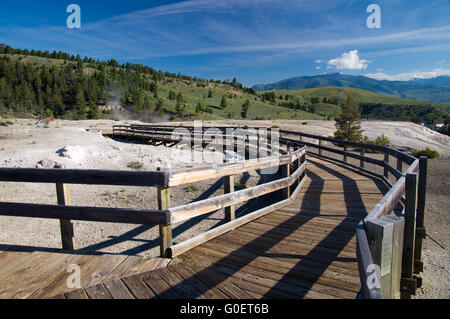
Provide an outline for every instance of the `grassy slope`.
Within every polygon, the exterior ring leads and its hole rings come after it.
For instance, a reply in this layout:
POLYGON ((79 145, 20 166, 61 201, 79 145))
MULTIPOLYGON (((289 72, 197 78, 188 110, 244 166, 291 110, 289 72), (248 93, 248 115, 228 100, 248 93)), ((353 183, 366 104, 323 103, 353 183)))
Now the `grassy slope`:
POLYGON ((359 103, 371 103, 394 104, 429 104, 431 103, 414 100, 391 97, 384 96, 382 95, 365 90, 353 88, 335 87, 325 87, 323 88, 317 88, 301 90, 275 90, 276 94, 287 94, 309 98, 314 97, 329 97, 336 98, 339 100, 345 101, 347 92, 349 92, 359 99, 359 103))
MULTIPOLYGON (((207 98, 209 89, 205 87, 200 87, 194 82, 191 84, 187 81, 175 79, 168 79, 167 81, 159 83, 159 98, 164 99, 164 108, 170 113, 176 113, 175 108, 176 102, 168 99, 169 90, 182 93, 186 103, 185 118, 192 119, 215 120, 222 120, 230 118, 237 119, 242 119, 241 114, 242 105, 247 99, 251 101, 251 106, 248 113, 248 119, 304 119, 308 120, 315 119, 323 119, 322 116, 302 111, 297 111, 271 104, 267 102, 262 102, 259 97, 255 102, 255 96, 234 89, 228 85, 213 83, 209 84, 213 92, 213 98, 207 98), (203 113, 199 114, 195 114, 195 109, 199 101, 204 106, 210 106, 213 112, 212 114, 203 113), (226 96, 228 105, 226 109, 222 110, 220 106, 222 95, 226 96), (231 93, 232 98, 229 97, 231 93)), ((22 55, 7 55, 14 61, 18 61, 31 64, 38 67, 43 65, 50 67, 54 65, 64 66, 64 60, 22 55)), ((94 72, 94 70, 85 65, 85 72, 89 73, 94 72)), ((75 63, 72 60, 65 63, 75 63)), ((153 102, 156 103, 156 98, 153 102)))

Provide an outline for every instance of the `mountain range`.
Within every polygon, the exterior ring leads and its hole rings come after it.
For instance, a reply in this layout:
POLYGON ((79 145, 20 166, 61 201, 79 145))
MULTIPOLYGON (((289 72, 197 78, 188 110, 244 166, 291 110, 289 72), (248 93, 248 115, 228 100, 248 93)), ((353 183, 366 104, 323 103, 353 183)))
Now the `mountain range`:
POLYGON ((450 76, 443 76, 427 79, 415 79, 408 81, 400 81, 378 80, 360 75, 356 76, 339 73, 329 73, 320 75, 296 77, 284 80, 271 84, 259 84, 252 87, 257 91, 280 90, 296 90, 325 87, 345 87, 363 89, 387 96, 418 100, 429 102, 438 103, 450 104, 450 76))

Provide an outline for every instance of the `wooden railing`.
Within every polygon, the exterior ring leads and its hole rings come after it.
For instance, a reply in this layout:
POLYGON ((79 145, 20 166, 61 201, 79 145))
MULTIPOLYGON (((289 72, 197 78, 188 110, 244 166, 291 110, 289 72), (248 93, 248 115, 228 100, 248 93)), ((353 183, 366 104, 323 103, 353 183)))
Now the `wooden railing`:
MULTIPOLYGON (((160 252, 162 257, 173 257, 203 242, 226 232, 290 203, 304 182, 306 165, 306 147, 297 143, 287 145, 285 150, 261 143, 259 134, 253 134, 257 141, 252 141, 252 133, 248 136, 234 136, 230 139, 234 150, 239 150, 240 142, 244 142, 244 154, 245 160, 237 163, 227 163, 190 168, 149 172, 58 169, 32 169, 0 168, 0 181, 9 182, 40 183, 55 183, 56 187, 58 205, 52 205, 0 202, 0 215, 22 217, 59 219, 61 223, 62 247, 66 250, 74 250, 72 220, 159 225, 160 239, 160 252), (68 191, 68 184, 156 187, 158 196, 158 210, 125 209, 121 208, 88 207, 70 206, 68 191), (170 188, 190 183, 219 178, 224 178, 225 194, 219 196, 177 207, 170 207, 170 188), (227 223, 175 246, 172 242, 172 225, 196 217, 201 216, 219 209, 224 209, 227 223), (277 180, 235 192, 233 175, 272 167, 281 168, 282 174, 277 180), (260 196, 274 192, 283 189, 283 198, 277 203, 239 218, 235 218, 235 206, 260 196), (256 151, 258 155, 263 148, 267 149, 268 155, 261 158, 248 159, 251 153, 256 151)), ((149 137, 168 142, 180 142, 172 133, 174 127, 133 128, 116 126, 113 134, 123 137, 144 138, 149 137)), ((203 136, 196 136, 197 132, 190 132, 193 141, 203 136)))
POLYGON ((390 189, 379 203, 372 209, 364 220, 357 226, 357 252, 362 290, 360 295, 364 298, 376 299, 383 298, 410 298, 421 284, 421 278, 419 274, 423 271, 423 264, 421 260, 422 241, 425 237, 424 219, 427 172, 427 158, 423 156, 419 159, 387 146, 369 144, 339 140, 327 137, 303 133, 281 130, 281 135, 293 136, 307 146, 309 155, 327 159, 344 164, 375 176, 383 180, 390 189), (382 154, 383 160, 366 156, 368 150, 382 154), (367 169, 365 163, 379 167, 383 173, 367 169), (342 160, 330 155, 325 155, 324 152, 341 155, 342 160), (390 164, 390 157, 396 158, 396 168, 390 164), (359 161, 359 165, 349 163, 349 157, 359 161), (397 182, 390 182, 390 173, 397 182), (409 165, 408 169, 402 172, 405 165, 409 165), (397 207, 397 214, 392 213, 397 207), (315 148, 317 153, 310 152, 315 148), (325 147, 325 143, 332 144, 325 147), (348 151, 352 148, 357 151, 348 151))
MULTIPOLYGON (((423 267, 421 260, 422 240, 425 236, 424 221, 427 158, 418 159, 387 146, 352 142, 292 131, 261 128, 252 128, 241 136, 229 136, 227 129, 235 129, 228 127, 219 127, 227 143, 231 143, 235 152, 243 142, 245 161, 192 168, 149 172, 81 170, 33 169, 0 168, 0 181, 42 183, 56 183, 58 205, 46 205, 15 203, 0 203, 0 215, 60 219, 63 249, 73 249, 73 229, 70 221, 74 220, 159 225, 160 237, 160 251, 162 257, 174 257, 198 245, 291 203, 305 182, 306 154, 338 162, 383 180, 390 189, 383 198, 359 225, 356 231, 357 239, 357 252, 363 298, 383 298, 410 297, 421 283, 419 275, 423 267), (148 210, 69 206, 67 184, 113 185, 157 187, 158 199, 158 210, 148 210), (170 207, 170 188, 190 183, 219 178, 224 178, 225 194, 177 207, 170 207), (202 216, 218 209, 224 210, 227 223, 175 245, 172 241, 172 225, 195 217, 202 216), (234 190, 234 175, 272 167, 280 168, 281 176, 274 181, 239 191, 234 190), (280 190, 284 193, 280 201, 239 218, 235 218, 235 206, 254 198, 280 190), (266 141, 276 135, 281 148, 262 142, 258 130, 267 131, 266 141), (260 154, 261 149, 265 149, 267 156, 260 158, 248 159, 251 154, 260 154), (383 159, 366 156, 369 151, 380 153, 383 159), (391 166, 390 157, 396 158, 396 166, 391 166), (369 164, 380 169, 368 169, 369 164), (356 160, 359 164, 351 163, 350 159, 356 160), (335 156, 342 156, 342 160, 335 156)), ((194 145, 205 146, 203 134, 211 128, 205 127, 198 131, 196 127, 164 126, 137 126, 114 126, 113 133, 117 137, 159 141, 173 144, 182 141, 183 137, 172 134, 175 128, 186 129, 194 145)))

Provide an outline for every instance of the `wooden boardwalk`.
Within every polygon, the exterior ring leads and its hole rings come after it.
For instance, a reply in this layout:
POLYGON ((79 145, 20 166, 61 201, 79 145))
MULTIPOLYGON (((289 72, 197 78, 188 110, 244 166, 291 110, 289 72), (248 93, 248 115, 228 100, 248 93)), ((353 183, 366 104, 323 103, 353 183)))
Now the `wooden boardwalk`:
POLYGON ((158 268, 167 266, 172 260, 161 258, 153 258, 145 259, 141 257, 133 256, 105 254, 94 255, 86 254, 75 254, 37 250, 26 247, 11 246, 0 250, 0 299, 17 299, 30 298, 35 299, 48 298, 67 291, 67 279, 71 274, 68 270, 68 265, 79 265, 81 275, 81 287, 87 287, 116 278, 137 274, 158 268))
POLYGON ((361 289, 356 256, 356 226, 382 198, 387 189, 380 180, 346 167, 313 157, 309 157, 307 174, 308 178, 293 204, 278 210, 199 246, 175 258, 169 266, 156 270, 120 276, 93 284, 89 287, 57 295, 53 298, 103 298, 246 298, 356 298, 361 289))

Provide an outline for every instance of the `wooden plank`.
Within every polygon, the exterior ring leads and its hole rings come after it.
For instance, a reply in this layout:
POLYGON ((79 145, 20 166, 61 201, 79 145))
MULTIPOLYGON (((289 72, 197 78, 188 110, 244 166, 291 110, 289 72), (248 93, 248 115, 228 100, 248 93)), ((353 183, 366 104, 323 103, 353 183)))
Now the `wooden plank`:
POLYGON ((74 291, 65 293, 66 298, 69 299, 81 300, 82 299, 89 299, 89 298, 85 291, 81 289, 74 291))
POLYGON ((202 280, 203 276, 200 276, 188 266, 184 264, 179 264, 175 269, 178 275, 179 275, 185 280, 192 286, 199 291, 203 293, 202 296, 208 299, 224 299, 228 297, 225 294, 214 286, 212 287, 208 285, 202 280))
POLYGON ((243 271, 257 274, 264 278, 270 278, 279 281, 286 281, 304 288, 310 288, 314 287, 313 290, 331 295, 344 296, 342 290, 351 291, 353 296, 360 290, 360 284, 358 278, 353 276, 349 276, 342 273, 337 273, 330 270, 325 266, 319 267, 312 267, 304 266, 303 263, 295 259, 290 262, 281 262, 273 263, 273 258, 250 258, 240 251, 235 253, 233 252, 220 253, 228 249, 224 248, 219 250, 214 246, 214 250, 210 250, 199 248, 198 251, 206 251, 202 258, 208 258, 215 263, 224 264, 240 272, 243 271))
POLYGON ((391 285, 390 298, 397 299, 400 297, 400 289, 401 277, 402 265, 403 243, 405 221, 406 220, 402 217, 395 216, 393 215, 382 217, 384 218, 392 220, 394 224, 392 252, 391 277, 391 285))
POLYGON ((406 187, 405 185, 406 193, 405 220, 404 238, 403 247, 402 275, 403 278, 412 278, 413 273, 414 257, 415 236, 416 228, 416 219, 417 197, 417 174, 407 174, 406 177, 406 187))
POLYGON ((124 261, 129 256, 121 255, 107 255, 103 257, 105 258, 100 259, 98 263, 96 263, 96 268, 94 272, 90 275, 89 280, 87 280, 83 283, 85 287, 95 285, 107 280, 104 279, 113 272, 120 264, 124 262, 124 261))
MULTIPOLYGON (((63 250, 74 250, 74 234, 73 225, 70 220, 60 219, 60 227, 62 246, 63 250)), ((70 196, 68 186, 64 184, 57 183, 56 186, 57 197, 58 205, 65 206, 70 205, 70 196)))
MULTIPOLYGON (((235 184, 234 176, 232 175, 230 176, 225 176, 224 179, 224 193, 227 194, 233 193, 235 189, 235 184)), ((225 207, 225 220, 229 222, 235 219, 235 208, 234 204, 229 206, 225 207)))
POLYGON ((171 217, 171 223, 173 224, 199 216, 228 206, 237 204, 285 188, 293 184, 296 180, 306 168, 306 163, 304 163, 298 170, 289 177, 249 188, 232 193, 218 196, 214 198, 204 200, 170 209, 171 217))
MULTIPOLYGON (((425 230, 424 219, 425 221, 425 211, 426 195, 428 167, 428 157, 420 157, 419 164, 419 177, 418 184, 417 205, 416 228, 425 230)), ((421 261, 422 257, 422 243, 425 236, 416 236, 416 241, 415 245, 414 258, 416 260, 421 261)))
POLYGON ((170 224, 170 215, 168 211, 151 210, 129 209, 97 207, 66 206, 16 203, 0 202, 0 215, 8 216, 21 217, 41 218, 56 219, 75 220, 99 222, 124 223, 131 224, 145 224, 149 225, 162 224, 170 224))
POLYGON ((161 298, 161 294, 166 299, 178 299, 182 297, 166 283, 156 271, 151 271, 149 272, 138 275, 144 280, 144 282, 148 285, 158 298, 161 298))
POLYGON ((111 295, 109 293, 102 283, 94 286, 86 288, 85 290, 90 299, 112 299, 111 295))
POLYGON ((220 290, 227 298, 236 299, 249 299, 253 298, 253 294, 243 290, 230 281, 224 281, 218 282, 217 278, 221 275, 212 270, 211 264, 204 259, 200 259, 195 256, 195 254, 191 254, 189 251, 178 257, 183 260, 185 266, 190 268, 197 273, 201 273, 201 277, 200 280, 204 281, 208 287, 214 287, 220 290))
POLYGON ((67 291, 66 282, 67 279, 70 274, 67 271, 67 267, 72 264, 76 264, 81 265, 91 258, 88 256, 66 255, 54 254, 49 254, 45 261, 37 264, 37 268, 28 274, 34 274, 30 278, 31 280, 24 282, 22 286, 16 285, 13 298, 17 299, 30 298, 43 298, 63 293, 67 291), (61 287, 62 285, 65 289, 55 289, 55 287, 61 287))
POLYGON ((173 257, 177 256, 190 249, 216 237, 224 234, 247 223, 263 216, 279 208, 289 204, 297 195, 301 189, 305 179, 303 179, 297 186, 297 188, 291 196, 290 200, 286 200, 271 205, 251 213, 220 226, 210 230, 204 233, 194 237, 179 244, 172 246, 169 250, 169 256, 173 257))
POLYGON ((136 299, 152 299, 156 298, 156 297, 154 293, 147 285, 142 279, 142 278, 137 275, 133 276, 131 276, 124 278, 123 277, 123 281, 136 299))
POLYGON ((227 243, 227 245, 219 245, 211 242, 193 250, 193 254, 199 258, 203 254, 209 254, 218 258, 226 258, 227 255, 236 256, 250 260, 251 265, 266 264, 277 269, 270 270, 272 271, 287 271, 307 267, 312 270, 313 273, 318 273, 319 268, 329 270, 325 275, 329 273, 338 274, 339 277, 343 275, 349 280, 355 284, 355 280, 358 276, 358 270, 356 265, 352 268, 349 267, 349 262, 332 261, 331 264, 329 258, 327 261, 311 258, 306 254, 302 255, 290 254, 280 254, 280 255, 268 253, 262 254, 257 254, 250 249, 243 249, 239 250, 234 246, 227 243), (296 268, 296 265, 300 262, 302 263, 300 268, 296 268), (226 255, 215 255, 220 252, 226 255))
POLYGON ((280 165, 291 163, 303 154, 307 149, 302 149, 292 154, 277 156, 272 156, 261 158, 248 160, 242 163, 229 163, 212 166, 207 166, 198 168, 180 169, 169 171, 169 186, 176 186, 188 183, 198 182, 204 180, 221 178, 225 176, 236 175, 246 172, 267 168, 276 167, 280 165))
POLYGON ((357 249, 357 255, 358 265, 360 272, 360 278, 362 290, 361 291, 362 297, 368 299, 382 299, 380 281, 380 275, 374 264, 371 254, 370 248, 368 242, 365 229, 363 221, 358 226, 356 235, 358 244, 357 249))
MULTIPOLYGON (((288 178, 290 175, 290 164, 285 165, 281 166, 281 171, 283 179, 284 178, 288 178)), ((287 199, 291 197, 290 187, 287 187, 282 190, 282 199, 287 199)), ((293 184, 289 185, 290 186, 293 184)))
POLYGON ((127 256, 127 258, 121 263, 109 274, 105 276, 104 280, 107 281, 117 278, 120 278, 130 274, 130 270, 133 269, 131 268, 141 261, 142 257, 138 256, 127 256))
MULTIPOLYGON (((202 294, 179 275, 176 273, 177 265, 174 266, 170 266, 166 268, 163 268, 155 270, 161 277, 165 281, 171 286, 171 289, 175 289, 182 299, 189 299, 196 298, 203 299, 205 298, 202 294)), ((161 294, 160 297, 164 298, 164 294, 161 294)))
POLYGON ((106 170, 61 169, 45 169, 23 168, 0 168, 0 181, 9 182, 51 183, 72 184, 104 185, 125 186, 165 187, 168 182, 168 173, 161 171, 150 172, 148 171, 128 171, 106 170))
POLYGON ((373 261, 380 269, 380 277, 381 293, 383 298, 390 298, 391 296, 392 259, 394 230, 394 224, 392 220, 381 217, 366 222, 367 237, 373 261))
POLYGON ((372 210, 365 219, 365 223, 366 222, 371 219, 374 219, 392 211, 397 205, 405 192, 405 177, 401 177, 397 182, 389 191, 383 198, 372 210))
POLYGON ((114 300, 115 299, 136 299, 133 295, 129 290, 125 284, 121 279, 114 279, 112 280, 104 283, 104 285, 107 290, 114 300))
MULTIPOLYGON (((171 225, 164 224, 159 225, 160 250, 160 256, 163 258, 170 256, 169 255, 168 249, 172 246, 172 229, 171 225)), ((170 206, 170 188, 158 188, 157 192, 158 198, 158 206, 159 210, 168 210, 170 206)))

